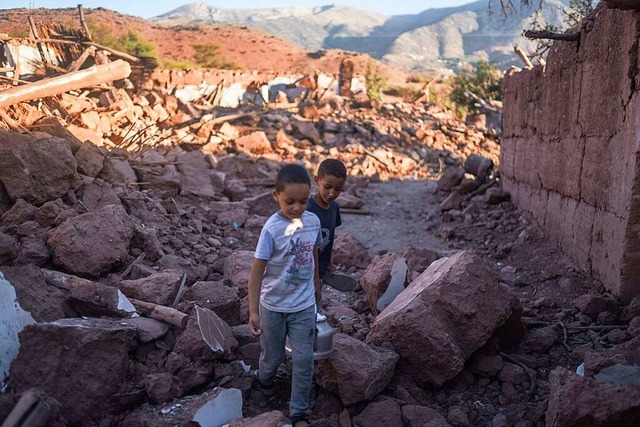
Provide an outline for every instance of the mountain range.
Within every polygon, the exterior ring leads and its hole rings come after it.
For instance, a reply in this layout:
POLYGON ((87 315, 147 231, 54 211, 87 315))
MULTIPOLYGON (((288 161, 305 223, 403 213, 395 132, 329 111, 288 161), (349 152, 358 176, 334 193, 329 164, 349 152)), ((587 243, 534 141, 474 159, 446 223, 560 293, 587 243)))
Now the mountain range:
MULTIPOLYGON (((427 9, 418 14, 389 16, 374 12, 335 4, 310 8, 276 8, 242 9, 221 8, 201 3, 188 4, 152 19, 156 23, 162 25, 237 25, 261 30, 292 42, 309 50, 341 49, 369 54, 393 66, 409 72, 422 72, 448 68, 456 68, 460 63, 486 60, 494 62, 504 69, 519 62, 513 51, 514 45, 519 45, 531 53, 536 45, 521 36, 522 32, 531 26, 534 9, 527 9, 505 16, 497 4, 490 8, 488 0, 482 0, 456 7, 427 9)), ((545 21, 553 25, 562 26, 564 15, 561 8, 566 7, 568 0, 545 0, 540 11, 545 21)))

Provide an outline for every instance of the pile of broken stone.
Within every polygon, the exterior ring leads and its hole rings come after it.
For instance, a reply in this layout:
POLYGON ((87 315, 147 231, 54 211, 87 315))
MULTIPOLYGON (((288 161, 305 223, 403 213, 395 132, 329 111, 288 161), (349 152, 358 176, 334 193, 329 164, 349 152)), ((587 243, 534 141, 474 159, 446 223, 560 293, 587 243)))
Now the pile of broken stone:
MULTIPOLYGON (((247 330, 247 279, 253 248, 263 223, 276 209, 269 187, 280 161, 298 160, 311 166, 328 154, 344 159, 355 174, 373 178, 352 179, 347 207, 361 207, 356 190, 371 181, 416 173, 416 177, 432 176, 448 164, 441 177, 442 185, 459 165, 471 172, 489 161, 497 162, 497 148, 490 138, 465 145, 465 138, 477 132, 436 117, 439 106, 392 105, 378 109, 347 109, 327 104, 307 109, 321 118, 312 122, 282 111, 248 112, 239 126, 224 122, 199 136, 208 143, 172 140, 170 144, 99 147, 56 118, 34 111, 24 116, 31 134, 0 132, 0 262, 3 323, 11 332, 1 361, 10 394, 0 395, 0 419, 13 411, 17 399, 33 392, 50 411, 48 425, 172 425, 188 422, 272 426, 285 424, 286 403, 272 408, 262 398, 247 370, 256 366, 260 343, 247 330), (213 311, 220 333, 214 347, 204 340, 197 308, 213 311), (401 122, 408 117, 419 117, 414 128, 401 122), (425 157, 413 159, 411 150, 425 157)), ((361 290, 348 294, 329 289, 322 307, 336 331, 333 357, 317 364, 314 425, 500 425, 530 426, 545 419, 548 425, 568 426, 593 416, 601 424, 638 412, 638 391, 630 385, 611 385, 558 367, 546 378, 540 373, 554 366, 544 355, 562 340, 556 323, 526 332, 521 319, 524 309, 508 285, 477 253, 463 251, 447 258, 425 249, 408 248, 404 255, 389 253, 370 258, 367 249, 354 236, 342 235, 336 243, 334 262, 360 279, 361 290), (573 403, 576 394, 584 389, 600 404, 596 414, 592 405, 573 403)), ((575 310, 595 324, 608 316, 629 326, 616 347, 585 355, 585 374, 594 374, 615 364, 632 365, 637 358, 640 303, 625 307, 605 299, 607 310, 592 307, 599 299, 575 310)), ((482 171, 473 178, 454 178, 461 194, 470 194, 491 181, 482 171)), ((207 118, 189 124, 189 136, 205 125, 207 118)), ((286 371, 278 389, 286 402, 286 371)), ((104 109, 99 114, 116 115, 116 110, 104 109)))

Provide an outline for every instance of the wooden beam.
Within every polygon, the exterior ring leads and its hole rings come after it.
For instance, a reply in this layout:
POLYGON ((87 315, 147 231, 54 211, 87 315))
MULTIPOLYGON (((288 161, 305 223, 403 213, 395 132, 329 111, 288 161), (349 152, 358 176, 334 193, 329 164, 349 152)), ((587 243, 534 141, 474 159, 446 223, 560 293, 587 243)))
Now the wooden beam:
POLYGON ((186 314, 170 307, 160 305, 143 301, 130 298, 131 303, 144 315, 152 318, 166 322, 183 329, 186 327, 189 316, 186 314))
POLYGON ((0 92, 0 108, 31 100, 48 97, 61 94, 70 91, 98 85, 126 78, 131 74, 131 66, 125 61, 119 60, 114 62, 102 65, 94 66, 86 69, 39 81, 22 86, 13 88, 0 92))
POLYGON ((520 46, 516 45, 515 47, 514 45, 514 52, 518 55, 525 66, 526 69, 532 69, 533 65, 530 60, 528 56, 520 46))
POLYGON ((28 21, 30 29, 30 37, 34 40, 38 40, 39 38, 39 34, 36 26, 32 16, 30 16, 32 15, 28 16, 28 21))
POLYGON ((87 48, 77 59, 73 61, 67 69, 67 72, 71 72, 78 71, 80 68, 82 66, 89 56, 91 56, 95 55, 96 49, 94 46, 87 48))
POLYGON ((126 60, 130 62, 140 62, 140 59, 134 56, 100 44, 92 42, 83 42, 74 40, 56 39, 50 39, 39 39, 38 42, 43 43, 71 44, 78 44, 83 45, 88 47, 93 46, 101 50, 107 51, 116 56, 126 60))
POLYGON ((90 42, 92 41, 92 37, 88 26, 85 20, 83 11, 82 6, 81 4, 78 4, 78 8, 80 23, 84 31, 86 40, 90 42))
POLYGON ((530 39, 548 39, 562 41, 580 41, 581 32, 573 33, 566 33, 562 34, 558 33, 554 33, 549 31, 538 31, 528 30, 524 32, 524 36, 530 39))

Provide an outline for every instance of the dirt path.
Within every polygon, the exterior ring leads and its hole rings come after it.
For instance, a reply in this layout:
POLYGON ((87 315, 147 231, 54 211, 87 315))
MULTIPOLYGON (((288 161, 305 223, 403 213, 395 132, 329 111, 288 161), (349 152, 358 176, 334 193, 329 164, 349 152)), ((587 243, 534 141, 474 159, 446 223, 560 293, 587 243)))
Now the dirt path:
POLYGON ((442 253, 449 251, 448 243, 434 235, 432 231, 427 231, 425 221, 429 217, 439 212, 438 202, 432 190, 435 183, 428 181, 389 181, 391 182, 372 183, 365 189, 358 190, 358 194, 366 204, 361 210, 373 213, 366 215, 342 214, 343 225, 339 228, 338 233, 352 233, 368 247, 371 255, 376 255, 382 251, 391 251, 402 254, 409 244, 415 247, 432 249, 442 253))

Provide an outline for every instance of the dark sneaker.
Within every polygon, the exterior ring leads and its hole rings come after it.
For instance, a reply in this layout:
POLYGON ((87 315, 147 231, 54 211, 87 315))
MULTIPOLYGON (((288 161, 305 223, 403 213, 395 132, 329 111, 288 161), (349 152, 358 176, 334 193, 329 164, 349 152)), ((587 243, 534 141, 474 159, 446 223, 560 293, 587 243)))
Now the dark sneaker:
POLYGON ((275 395, 275 384, 273 384, 269 386, 265 385, 261 382, 258 374, 258 370, 250 371, 253 378, 257 381, 260 387, 262 393, 264 397, 268 400, 274 397, 275 395))

